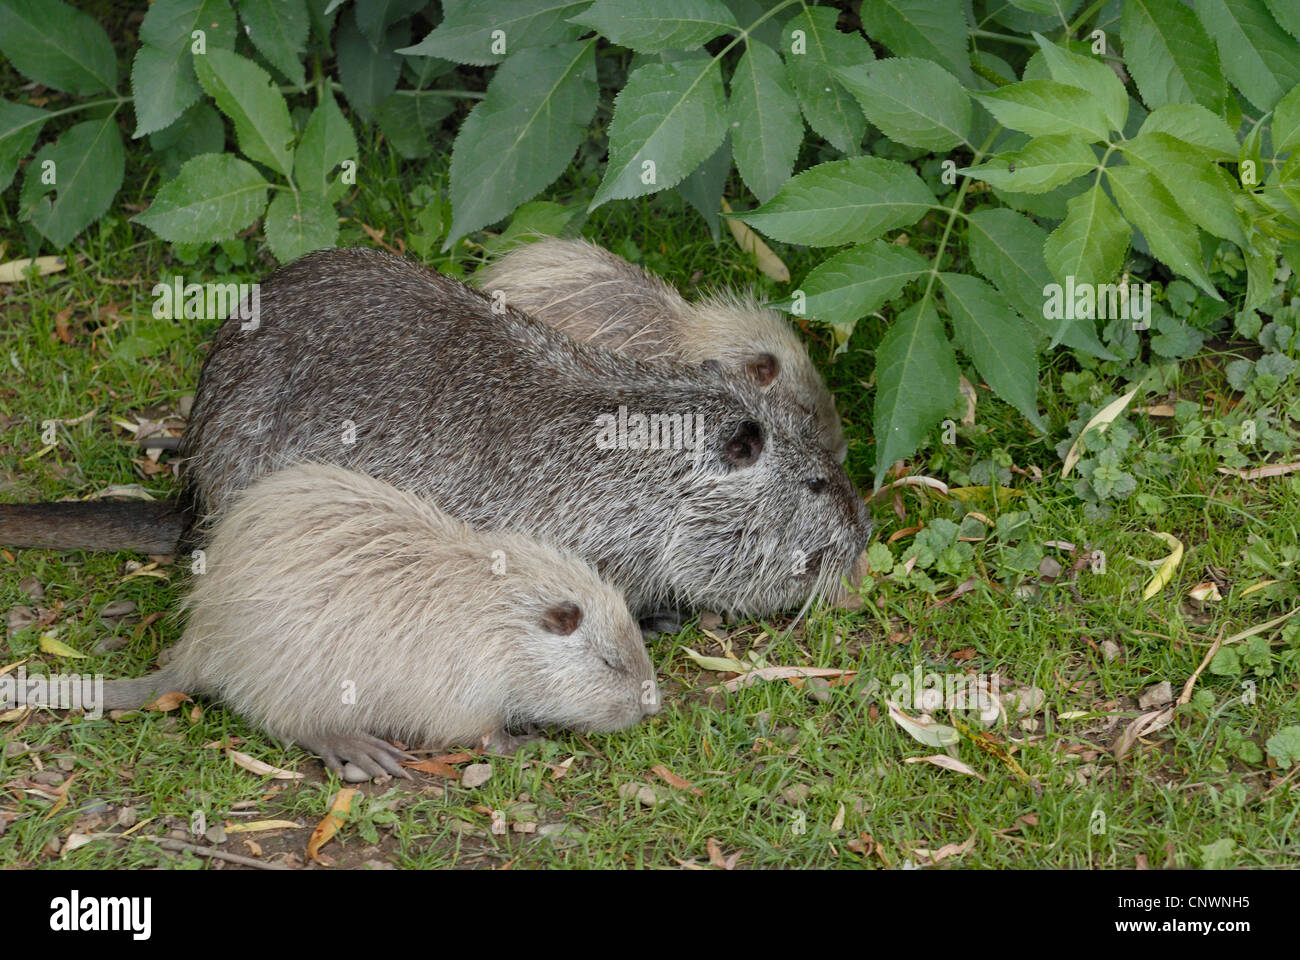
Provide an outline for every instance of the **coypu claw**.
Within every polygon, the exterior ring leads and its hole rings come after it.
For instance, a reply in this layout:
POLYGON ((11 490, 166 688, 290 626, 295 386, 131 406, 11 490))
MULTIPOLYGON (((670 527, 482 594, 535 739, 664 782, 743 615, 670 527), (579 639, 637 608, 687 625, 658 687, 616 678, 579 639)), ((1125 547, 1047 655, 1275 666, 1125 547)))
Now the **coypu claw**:
POLYGON ((401 767, 399 761, 415 758, 383 740, 367 735, 327 734, 299 742, 302 747, 318 755, 329 769, 342 775, 345 764, 350 762, 374 778, 393 776, 412 779, 408 771, 401 767))

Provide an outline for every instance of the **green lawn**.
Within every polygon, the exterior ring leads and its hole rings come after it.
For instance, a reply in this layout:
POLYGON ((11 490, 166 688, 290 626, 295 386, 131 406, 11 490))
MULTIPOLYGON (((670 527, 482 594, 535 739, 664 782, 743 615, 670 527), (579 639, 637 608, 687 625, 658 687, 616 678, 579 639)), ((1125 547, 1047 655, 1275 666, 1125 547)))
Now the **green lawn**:
MULTIPOLYGON (((1039 399, 1053 433, 1043 438, 977 382, 974 425, 957 425, 954 445, 935 440, 912 464, 913 471, 971 491, 963 502, 911 486, 875 500, 877 568, 855 609, 814 609, 790 631, 788 617, 726 624, 657 639, 651 651, 666 692, 665 710, 639 729, 591 739, 565 735, 493 763, 490 780, 472 789, 436 776, 363 788, 350 819, 324 853, 343 866, 703 866, 735 857, 738 868, 927 865, 936 857, 943 867, 1297 866, 1297 779, 1283 729, 1300 722, 1299 617, 1234 645, 1197 679, 1193 699, 1117 761, 1112 749, 1132 720, 1165 704, 1137 704, 1146 689, 1167 681, 1177 697, 1213 643, 1296 608, 1300 474, 1250 480, 1222 474, 1213 430, 1237 397, 1221 371, 1243 346, 1212 340, 1197 358, 1161 368, 1158 382, 1130 406, 1124 465, 1135 491, 1090 506, 1061 475, 1059 451, 1081 398, 1099 405, 1128 388, 1118 365, 1083 372, 1069 353, 1050 354, 1039 399), (946 677, 996 673, 1004 689, 1036 687, 1029 710, 962 737, 951 751, 978 776, 907 760, 945 752, 915 740, 891 719, 884 700, 916 669, 946 677), (809 690, 778 679, 725 694, 707 691, 726 676, 698 668, 684 648, 706 655, 755 655, 768 665, 833 667, 857 672, 846 683, 809 690), (1143 589, 1170 548, 1151 532, 1173 534, 1186 549, 1168 584, 1143 601, 1143 589), (1171 419, 1137 411, 1179 399, 1204 406, 1171 419), (1213 580, 1223 598, 1200 606, 1187 591, 1213 580), (1105 572, 1080 558, 1101 550, 1105 572), (657 766, 692 786, 669 786, 657 766)), ((172 711, 93 720, 46 711, 0 721, 0 864, 58 867, 204 866, 206 860, 153 842, 167 833, 230 853, 301 867, 310 832, 340 784, 300 749, 284 749, 217 705, 206 702, 172 711), (240 767, 213 743, 235 741, 244 754, 306 775, 301 781, 273 780, 240 767), (192 837, 196 810, 208 826, 288 820, 297 828, 192 837), (103 836, 61 853, 71 834, 118 834, 135 824, 127 840, 103 836)), ((89 495, 114 484, 136 483, 163 497, 176 489, 171 469, 149 463, 118 424, 184 410, 213 323, 154 320, 149 289, 162 278, 254 280, 271 269, 252 239, 197 252, 188 266, 119 211, 89 230, 66 272, 0 287, 0 499, 18 501, 89 495), (45 420, 67 420, 51 450, 40 439, 45 420)), ((13 551, 0 566, 0 607, 10 618, 1 665, 25 659, 25 670, 140 675, 181 632, 172 612, 185 587, 182 565, 132 572, 145 557, 13 551), (43 633, 87 655, 78 661, 41 650, 43 633), (106 605, 133 603, 125 617, 102 618, 106 605)), ((689 296, 708 283, 758 284, 773 296, 789 291, 761 278, 725 231, 716 246, 700 218, 669 195, 603 207, 582 233, 664 274, 689 296)), ((361 222, 452 272, 473 270, 481 249, 469 244, 442 258, 434 182, 370 143, 371 175, 347 208, 342 244, 369 243, 361 222)), ((807 331, 847 422, 850 473, 863 491, 872 489, 871 352, 885 320, 863 322, 837 360, 825 329, 807 331)), ((11 194, 0 199, 1 262, 27 253, 11 194)), ((595 174, 564 180, 546 195, 581 210, 595 174)), ((797 279, 812 261, 807 252, 776 245, 797 279)), ((119 202, 144 204, 153 189, 143 182, 119 202)), ((1278 413, 1281 434, 1294 438, 1295 421, 1278 413)), ((923 222, 912 242, 930 242, 923 222)))

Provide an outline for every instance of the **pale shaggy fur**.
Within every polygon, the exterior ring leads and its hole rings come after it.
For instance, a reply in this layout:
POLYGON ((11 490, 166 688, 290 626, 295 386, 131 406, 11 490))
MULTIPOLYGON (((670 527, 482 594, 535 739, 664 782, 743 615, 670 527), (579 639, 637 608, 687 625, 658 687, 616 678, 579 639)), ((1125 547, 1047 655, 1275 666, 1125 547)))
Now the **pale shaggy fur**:
POLYGON ((843 463, 847 448, 835 402, 798 337, 777 311, 763 306, 751 292, 716 291, 691 304, 659 277, 594 244, 580 239, 547 238, 517 246, 477 272, 472 280, 478 288, 551 325, 578 340, 597 344, 646 360, 676 359, 696 363, 713 358, 734 374, 748 376, 751 364, 767 353, 776 358, 779 371, 767 385, 813 415, 821 441, 843 463))
POLYGON ((199 514, 222 514, 240 490, 279 465, 300 461, 337 462, 431 499, 449 514, 481 531, 515 529, 576 553, 623 591, 634 615, 701 609, 757 615, 798 608, 813 594, 834 595, 871 534, 864 504, 840 464, 812 437, 812 417, 715 368, 671 362, 649 363, 579 342, 510 307, 495 314, 490 299, 460 282, 396 256, 361 248, 314 252, 279 270, 262 284, 260 326, 247 332, 232 318, 219 328, 204 366, 184 441, 187 490, 199 514), (602 417, 616 416, 620 407, 645 416, 693 415, 705 424, 702 450, 605 448, 597 443, 602 417))
POLYGON ((216 527, 207 549, 206 572, 194 577, 184 637, 167 667, 152 676, 107 685, 107 707, 139 707, 164 690, 212 695, 275 736, 368 768, 373 738, 390 737, 421 746, 477 745, 482 737, 521 724, 553 725, 583 731, 610 731, 630 726, 659 708, 654 674, 636 625, 619 593, 582 561, 517 533, 477 533, 427 502, 375 479, 334 466, 301 465, 269 475, 251 486, 216 527), (582 613, 575 631, 561 636, 543 627, 549 609, 575 603, 582 613), (359 759, 337 744, 361 745, 359 759), (355 687, 355 704, 344 700, 349 683, 355 687))

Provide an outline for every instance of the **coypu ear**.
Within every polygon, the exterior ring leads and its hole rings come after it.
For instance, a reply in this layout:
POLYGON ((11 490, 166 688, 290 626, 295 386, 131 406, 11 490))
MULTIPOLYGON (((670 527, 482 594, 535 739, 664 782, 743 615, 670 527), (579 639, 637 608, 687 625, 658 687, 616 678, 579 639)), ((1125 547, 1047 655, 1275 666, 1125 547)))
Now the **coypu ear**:
POLYGON ((756 463, 762 451, 764 439, 761 424, 751 420, 747 420, 740 423, 735 432, 723 447, 723 459, 734 467, 746 467, 756 463))
POLYGON ((548 608, 542 616, 542 627, 551 633, 563 636, 572 634, 580 624, 583 618, 582 609, 575 603, 571 601, 566 601, 548 608))
POLYGON ((762 353, 747 362, 746 367, 749 374, 759 386, 766 387, 774 380, 779 372, 779 362, 775 355, 768 353, 762 353))

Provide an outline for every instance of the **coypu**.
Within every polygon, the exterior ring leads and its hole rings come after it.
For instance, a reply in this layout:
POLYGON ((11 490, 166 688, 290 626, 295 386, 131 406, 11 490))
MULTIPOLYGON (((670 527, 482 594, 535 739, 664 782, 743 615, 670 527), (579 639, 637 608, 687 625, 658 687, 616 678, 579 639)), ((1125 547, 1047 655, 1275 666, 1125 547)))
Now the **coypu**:
MULTIPOLYGON (((814 594, 833 595, 865 545, 871 528, 863 503, 840 464, 815 440, 812 416, 723 371, 717 363, 645 362, 575 340, 510 307, 496 311, 487 295, 403 258, 364 247, 314 252, 279 270, 262 284, 256 327, 229 317, 216 333, 202 372, 181 450, 187 456, 184 516, 219 515, 237 492, 278 465, 306 460, 339 463, 434 500, 444 511, 479 530, 515 529, 576 553, 624 592, 634 615, 705 608, 748 616, 796 608, 814 594)), ((40 531, 4 520, 0 512, 0 543, 39 546, 40 531)), ((107 528, 94 546, 131 547, 107 528)))
POLYGON ((597 245, 578 239, 547 238, 517 246, 476 273, 472 279, 476 287, 578 339, 645 360, 676 359, 689 362, 717 359, 728 372, 748 377, 765 389, 779 391, 814 416, 822 443, 843 463, 848 449, 834 401, 800 339, 777 311, 761 305, 752 293, 714 292, 691 304, 663 279, 597 245))
POLYGON ((437 749, 457 744, 513 747, 505 728, 531 724, 604 732, 630 727, 660 707, 653 669, 623 597, 582 561, 515 532, 476 532, 428 502, 376 479, 335 466, 303 464, 265 476, 242 493, 215 527, 206 550, 206 572, 194 577, 184 636, 167 666, 148 677, 105 684, 105 708, 139 708, 164 691, 210 694, 280 739, 297 742, 339 773, 349 761, 371 776, 407 774, 397 763, 404 755, 381 736, 437 749))

